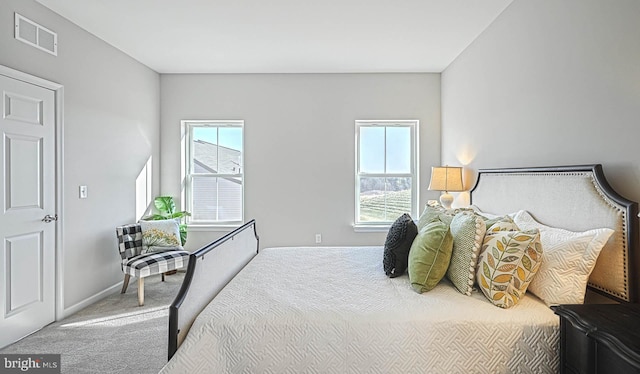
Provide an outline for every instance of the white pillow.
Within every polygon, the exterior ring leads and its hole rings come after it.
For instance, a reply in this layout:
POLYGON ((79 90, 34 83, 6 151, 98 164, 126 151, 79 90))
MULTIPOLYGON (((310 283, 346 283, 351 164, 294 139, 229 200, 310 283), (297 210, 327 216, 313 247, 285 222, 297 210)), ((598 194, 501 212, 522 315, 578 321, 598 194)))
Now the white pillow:
POLYGON ((527 211, 519 211, 514 217, 514 221, 521 229, 526 230, 537 228, 540 232, 540 238, 544 253, 544 259, 539 270, 527 289, 543 300, 548 306, 562 304, 583 304, 588 279, 595 265, 600 252, 614 231, 608 228, 593 229, 583 232, 575 232, 547 226, 537 222, 527 211))

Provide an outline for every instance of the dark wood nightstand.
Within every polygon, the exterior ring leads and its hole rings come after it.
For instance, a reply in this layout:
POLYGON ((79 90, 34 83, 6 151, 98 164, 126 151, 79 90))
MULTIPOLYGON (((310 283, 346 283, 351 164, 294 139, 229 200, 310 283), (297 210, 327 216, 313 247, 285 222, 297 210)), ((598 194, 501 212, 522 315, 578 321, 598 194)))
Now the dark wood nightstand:
POLYGON ((563 305, 553 308, 560 317, 561 349, 560 354, 560 367, 561 373, 581 374, 611 374, 640 373, 640 304, 627 304, 603 304, 563 305))

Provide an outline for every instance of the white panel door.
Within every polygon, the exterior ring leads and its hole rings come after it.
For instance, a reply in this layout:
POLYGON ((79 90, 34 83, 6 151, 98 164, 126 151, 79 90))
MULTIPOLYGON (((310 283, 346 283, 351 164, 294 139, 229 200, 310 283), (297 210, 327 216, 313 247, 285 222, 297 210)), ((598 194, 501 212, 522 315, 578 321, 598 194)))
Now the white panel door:
POLYGON ((55 127, 55 100, 54 91, 0 75, 1 112, 0 117, 0 188, 0 241, 0 307, 0 349, 54 321, 55 317, 55 220, 43 219, 48 215, 55 219, 55 127))

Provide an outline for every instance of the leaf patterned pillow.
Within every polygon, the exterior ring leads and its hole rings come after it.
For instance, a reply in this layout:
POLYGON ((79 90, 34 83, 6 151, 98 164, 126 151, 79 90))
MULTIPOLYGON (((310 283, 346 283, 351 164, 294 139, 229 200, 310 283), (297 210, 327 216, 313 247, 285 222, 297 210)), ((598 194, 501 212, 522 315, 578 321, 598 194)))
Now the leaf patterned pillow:
POLYGON ((493 304, 502 308, 509 308, 517 304, 525 294, 527 288, 540 266, 543 253, 539 231, 535 229, 526 231, 497 231, 486 235, 482 249, 476 274, 476 278, 482 292, 493 304))

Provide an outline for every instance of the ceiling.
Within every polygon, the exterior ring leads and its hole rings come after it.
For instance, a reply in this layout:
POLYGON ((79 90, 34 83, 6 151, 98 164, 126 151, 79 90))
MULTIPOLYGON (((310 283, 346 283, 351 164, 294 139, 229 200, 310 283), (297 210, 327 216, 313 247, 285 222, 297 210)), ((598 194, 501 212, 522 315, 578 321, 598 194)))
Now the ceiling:
POLYGON ((160 73, 334 73, 357 72, 442 72, 513 0, 222 0, 35 0, 160 73))

